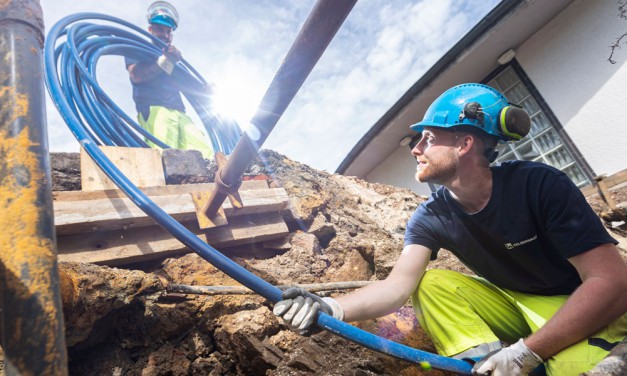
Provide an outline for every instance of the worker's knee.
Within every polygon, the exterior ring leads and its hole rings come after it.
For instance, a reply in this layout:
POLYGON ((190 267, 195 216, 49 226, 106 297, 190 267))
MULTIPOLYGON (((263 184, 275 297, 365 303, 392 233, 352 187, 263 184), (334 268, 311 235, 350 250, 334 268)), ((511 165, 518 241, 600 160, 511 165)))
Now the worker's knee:
POLYGON ((427 271, 422 278, 416 292, 419 294, 429 294, 436 293, 440 294, 445 293, 454 293, 458 287, 464 284, 466 279, 471 277, 454 271, 446 270, 433 269, 427 271))
POLYGON ((434 269, 430 270, 427 270, 424 274, 420 282, 419 287, 422 286, 427 286, 433 284, 435 280, 436 281, 443 276, 445 276, 450 271, 445 270, 434 269))
POLYGON ((453 297, 457 288, 459 276, 463 276, 462 274, 447 270, 432 269, 425 272, 411 298, 414 307, 420 320, 422 315, 422 311, 426 306, 428 311, 433 306, 439 306, 441 301, 446 301, 457 298, 453 297))
POLYGON ((546 368, 548 376, 561 375, 576 375, 584 373, 590 370, 607 356, 612 348, 627 337, 627 314, 624 314, 616 320, 606 327, 584 340, 563 350, 546 361, 546 368))
POLYGON ((590 370, 606 356, 609 352, 591 342, 589 338, 583 341, 567 348, 547 360, 545 364, 546 371, 548 376, 563 375, 578 375, 586 372, 590 370))

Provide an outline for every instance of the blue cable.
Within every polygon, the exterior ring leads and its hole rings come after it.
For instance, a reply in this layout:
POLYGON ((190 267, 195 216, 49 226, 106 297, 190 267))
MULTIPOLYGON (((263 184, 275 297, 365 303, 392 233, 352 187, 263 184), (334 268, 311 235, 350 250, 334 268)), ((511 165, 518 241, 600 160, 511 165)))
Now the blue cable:
MULTIPOLYGON (((156 205, 123 174, 100 149, 98 145, 135 146, 147 146, 139 136, 132 136, 135 130, 145 137, 149 136, 128 118, 101 89, 91 72, 95 72, 95 67, 99 56, 109 54, 120 54, 137 58, 141 55, 156 57, 160 49, 127 32, 111 26, 75 22, 92 19, 121 24, 157 42, 151 35, 124 20, 98 13, 78 13, 64 18, 54 25, 47 36, 44 47, 45 82, 52 100, 73 134, 87 153, 110 179, 142 210, 187 247, 228 275, 273 303, 281 300, 281 290, 243 268, 203 241, 156 205), (68 39, 55 47, 57 41, 64 36, 68 39), (100 36, 95 38, 92 33, 100 36)), ((317 325, 339 336, 374 350, 414 363, 428 362, 432 368, 464 374, 471 375, 471 365, 463 361, 449 358, 412 348, 375 335, 321 313, 317 320, 317 325)), ((202 117, 209 121, 220 123, 212 133, 212 141, 225 150, 232 148, 235 135, 239 136, 239 129, 217 120, 192 92, 190 101, 202 117)), ((183 60, 172 73, 198 92, 202 92, 206 82, 183 60)))

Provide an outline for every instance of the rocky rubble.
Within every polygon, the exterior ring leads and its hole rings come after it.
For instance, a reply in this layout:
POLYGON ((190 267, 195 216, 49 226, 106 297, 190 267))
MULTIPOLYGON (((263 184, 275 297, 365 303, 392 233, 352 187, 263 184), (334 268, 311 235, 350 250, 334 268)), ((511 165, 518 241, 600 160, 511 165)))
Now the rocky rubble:
MULTIPOLYGON (((169 283, 205 286, 235 286, 239 284, 194 254, 117 268, 73 263, 60 263, 60 269, 70 373, 74 375, 274 375, 419 375, 425 373, 417 366, 370 350, 325 332, 306 337, 299 336, 286 329, 272 314, 270 303, 257 295, 192 295, 168 294, 165 289, 169 283)), ((268 176, 270 185, 285 188, 291 200, 290 208, 282 213, 290 229, 289 237, 281 242, 270 242, 219 250, 243 267, 273 284, 282 284, 371 280, 385 278, 391 269, 401 249, 405 223, 417 206, 424 199, 407 190, 315 170, 271 151, 263 151, 247 170, 247 175, 268 176)), ((366 330, 413 347, 433 352, 433 345, 418 326, 411 307, 407 306, 398 312, 380 319, 356 324, 366 330)), ((78 154, 64 153, 52 156, 53 186, 56 190, 80 189, 78 154)), ((443 252, 429 267, 469 272, 451 254, 443 252)), ((209 164, 205 181, 211 181, 216 167, 209 164)), ((429 375, 445 375, 442 371, 432 370, 429 375)), ((624 237, 621 250, 625 256, 624 237)))
MULTIPOLYGON (((303 338, 286 329, 271 313, 271 304, 257 295, 186 295, 165 293, 167 283, 208 286, 234 286, 239 284, 192 252, 180 257, 127 266, 123 269, 83 264, 60 263, 64 294, 63 299, 70 372, 76 375, 122 374, 127 375, 421 375, 420 367, 372 351, 325 332, 303 338)), ((270 151, 263 151, 245 175, 268 176, 270 185, 286 188, 291 200, 290 208, 282 213, 291 231, 286 240, 219 250, 245 268, 273 284, 362 281, 386 277, 402 247, 405 222, 422 199, 410 191, 318 171, 270 151)), ((434 351, 431 343, 418 327, 411 307, 406 307, 397 313, 378 320, 358 324, 367 330, 427 351, 434 351)), ((56 190, 71 190, 80 188, 78 155, 64 154, 51 157, 56 190)), ((206 181, 213 181, 216 167, 211 164, 207 166, 206 181)), ((190 182, 178 177, 176 183, 200 182, 197 174, 190 182)), ((430 371, 434 376, 444 372, 430 371)))

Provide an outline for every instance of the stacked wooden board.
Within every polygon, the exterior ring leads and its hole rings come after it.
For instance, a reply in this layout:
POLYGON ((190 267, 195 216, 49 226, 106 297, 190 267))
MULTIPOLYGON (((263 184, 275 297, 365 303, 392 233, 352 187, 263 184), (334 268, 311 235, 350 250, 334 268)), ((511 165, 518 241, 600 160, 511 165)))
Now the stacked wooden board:
MULTIPOLYGON (((164 257, 191 251, 138 208, 121 190, 110 188, 115 187, 85 154, 81 153, 81 179, 84 190, 54 192, 54 210, 59 260, 85 262, 109 265, 118 265, 164 257)), ((152 200, 167 213, 199 237, 215 247, 227 247, 241 244, 261 242, 284 237, 289 232, 280 212, 289 206, 289 198, 283 188, 268 188, 267 181, 261 180, 244 181, 239 191, 244 207, 237 209, 233 208, 228 200, 222 205, 228 224, 204 230, 199 228, 193 195, 214 191, 214 183, 175 185, 165 185, 159 152, 154 149, 103 147, 104 151, 116 166, 152 200)))

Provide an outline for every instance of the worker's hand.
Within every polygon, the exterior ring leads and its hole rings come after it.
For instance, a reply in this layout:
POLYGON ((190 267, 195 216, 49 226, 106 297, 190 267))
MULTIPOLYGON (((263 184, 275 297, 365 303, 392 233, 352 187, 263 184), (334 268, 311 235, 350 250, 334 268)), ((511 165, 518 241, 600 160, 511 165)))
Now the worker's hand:
POLYGON ((163 54, 169 59, 175 62, 177 62, 181 60, 182 59, 182 55, 180 51, 174 46, 170 45, 163 49, 163 54))
POLYGON ((273 311, 275 315, 281 317, 287 326, 292 330, 302 335, 310 335, 321 331, 315 324, 319 310, 338 319, 343 320, 344 312, 341 306, 335 299, 328 297, 322 298, 304 289, 293 287, 286 290, 282 294, 282 300, 275 304, 273 311))
POLYGON ((182 56, 180 52, 173 45, 169 45, 163 49, 163 54, 157 58, 156 63, 158 67, 169 75, 171 75, 177 62, 181 60, 182 56))
POLYGON ((518 342, 510 346, 490 353, 474 365, 471 373, 476 376, 484 376, 488 375, 495 376, 513 376, 526 375, 542 363, 542 359, 525 345, 522 338, 518 342))

